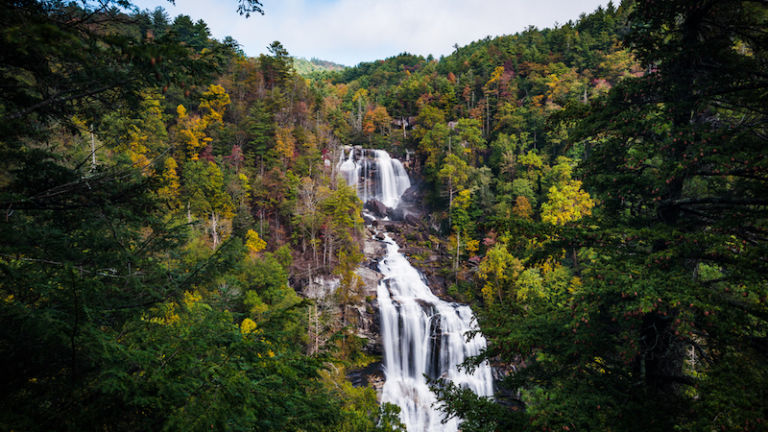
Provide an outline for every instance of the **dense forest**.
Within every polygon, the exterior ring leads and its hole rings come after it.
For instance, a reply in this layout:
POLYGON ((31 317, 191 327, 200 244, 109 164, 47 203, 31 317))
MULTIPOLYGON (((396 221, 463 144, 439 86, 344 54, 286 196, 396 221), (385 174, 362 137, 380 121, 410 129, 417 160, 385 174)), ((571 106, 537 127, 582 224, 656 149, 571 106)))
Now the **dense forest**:
MULTIPOLYGON (((378 404, 374 388, 351 384, 348 373, 377 361, 358 333, 355 307, 365 301, 356 269, 363 259, 363 203, 334 169, 344 146, 383 149, 405 161, 422 191, 426 223, 405 237, 415 265, 427 265, 423 250, 439 254, 436 272, 447 284, 444 297, 472 305, 489 347, 468 369, 488 360, 497 372, 496 396, 489 400, 439 378, 431 383, 446 415, 462 419, 462 431, 569 430, 655 431, 768 430, 768 111, 768 5, 748 0, 624 0, 555 27, 478 40, 438 59, 407 54, 346 68, 317 60, 296 62, 280 41, 269 44, 269 54, 248 58, 234 39, 214 40, 205 22, 134 8, 128 0, 88 2, 17 0, 0 6, 0 133, 0 376, 0 427, 4 430, 242 430, 403 431, 396 405, 378 404), (304 296, 317 277, 336 277, 339 286, 325 299, 304 296)), ((241 0, 231 5, 233 15, 263 12, 259 0, 241 0)))

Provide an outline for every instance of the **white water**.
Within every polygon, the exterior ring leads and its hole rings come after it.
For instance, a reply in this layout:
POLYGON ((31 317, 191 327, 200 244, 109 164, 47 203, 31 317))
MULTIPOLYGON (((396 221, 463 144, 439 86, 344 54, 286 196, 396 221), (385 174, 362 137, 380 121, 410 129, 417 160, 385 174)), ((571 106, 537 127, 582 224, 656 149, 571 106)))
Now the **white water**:
MULTIPOLYGON (((491 367, 485 362, 471 374, 459 370, 457 365, 469 357, 479 354, 486 346, 486 339, 480 333, 467 342, 465 333, 478 328, 469 306, 445 302, 433 294, 419 273, 399 251, 399 246, 387 236, 387 253, 379 265, 379 270, 384 277, 376 289, 380 307, 382 340, 384 355, 385 383, 382 392, 382 402, 394 403, 401 408, 401 419, 410 432, 434 431, 453 432, 458 430, 459 422, 454 418, 442 424, 443 414, 437 409, 435 395, 428 389, 427 378, 444 378, 458 385, 472 389, 477 395, 489 397, 493 395, 491 367)), ((370 154, 363 149, 355 159, 355 150, 350 148, 350 154, 341 154, 338 170, 348 183, 357 188, 358 194, 364 202, 374 197, 389 207, 396 207, 403 192, 410 187, 410 181, 402 164, 382 150, 373 150, 373 163, 369 161, 370 154)))
POLYGON ((409 178, 401 162, 396 159, 392 159, 386 151, 380 150, 357 150, 352 147, 347 155, 343 148, 337 168, 339 174, 346 180, 347 184, 355 188, 359 197, 364 203, 371 199, 379 200, 388 207, 396 208, 400 201, 400 196, 411 186, 409 178))
POLYGON ((348 185, 355 187, 357 190, 358 180, 360 176, 360 170, 354 158, 354 150, 352 149, 349 154, 348 158, 344 159, 344 150, 342 149, 339 162, 337 166, 337 169, 340 175, 344 178, 348 185))
POLYGON ((409 178, 401 162, 396 159, 392 159, 386 151, 380 150, 374 150, 376 164, 378 171, 378 186, 377 190, 381 192, 375 197, 388 207, 395 208, 400 200, 400 196, 411 186, 409 178))
POLYGON ((382 394, 382 401, 397 404, 401 409, 401 419, 409 431, 437 431, 450 432, 459 430, 459 422, 454 418, 443 424, 443 414, 433 406, 437 400, 428 387, 425 376, 432 378, 443 377, 458 385, 472 389, 477 395, 489 397, 493 395, 491 367, 485 362, 470 375, 456 366, 468 357, 479 354, 486 345, 486 339, 479 333, 467 342, 464 334, 478 328, 471 310, 468 306, 445 302, 434 295, 416 270, 399 251, 399 246, 387 236, 387 254, 378 267, 384 278, 376 290, 380 307, 382 340, 384 351, 385 382, 382 394))

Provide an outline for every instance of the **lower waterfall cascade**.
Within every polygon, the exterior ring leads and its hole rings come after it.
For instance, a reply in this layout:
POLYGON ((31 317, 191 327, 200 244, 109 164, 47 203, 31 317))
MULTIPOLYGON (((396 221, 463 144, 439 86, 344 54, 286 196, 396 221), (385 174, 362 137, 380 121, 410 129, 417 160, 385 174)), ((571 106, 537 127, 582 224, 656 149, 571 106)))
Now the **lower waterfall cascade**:
MULTIPOLYGON (((479 328, 469 306, 444 301, 434 295, 417 269, 412 266, 391 237, 385 234, 386 254, 377 266, 383 277, 376 290, 379 305, 385 381, 381 396, 381 403, 389 402, 399 406, 401 410, 400 417, 409 432, 431 431, 451 432, 459 430, 460 422, 455 418, 443 423, 443 413, 438 409, 436 396, 429 389, 427 379, 443 378, 457 385, 470 389, 480 396, 492 397, 493 393, 493 379, 490 365, 486 362, 475 368, 471 374, 457 366, 469 357, 477 355, 486 347, 486 339, 478 333, 468 340, 466 334, 479 328)), ((342 152, 337 168, 348 184, 356 188, 358 195, 364 203, 369 199, 377 199, 388 207, 396 207, 404 191, 410 187, 410 180, 401 162, 382 150, 351 149, 348 153, 342 152)))
POLYGON ((387 252, 378 269, 384 276, 377 289, 381 320, 381 328, 384 357, 385 379, 382 395, 382 402, 392 402, 401 408, 401 419, 409 431, 457 431, 460 423, 454 418, 442 424, 443 414, 433 405, 437 400, 428 387, 426 378, 444 378, 460 386, 471 389, 480 396, 493 396, 493 380, 490 366, 486 362, 477 367, 471 375, 457 366, 470 356, 478 355, 486 346, 486 339, 478 333, 467 342, 465 333, 478 329, 474 316, 469 306, 443 301, 433 294, 418 272, 399 251, 399 246, 386 235, 387 252))

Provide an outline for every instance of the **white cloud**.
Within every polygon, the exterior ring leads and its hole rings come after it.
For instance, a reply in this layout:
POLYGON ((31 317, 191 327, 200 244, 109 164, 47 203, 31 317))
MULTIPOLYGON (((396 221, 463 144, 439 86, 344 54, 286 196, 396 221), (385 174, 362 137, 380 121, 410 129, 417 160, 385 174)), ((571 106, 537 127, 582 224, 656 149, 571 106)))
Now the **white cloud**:
POLYGON ((309 58, 315 57, 350 65, 387 57, 403 52, 440 57, 452 52, 454 44, 464 45, 484 37, 515 33, 533 25, 541 28, 577 19, 580 14, 591 12, 598 6, 608 4, 606 0, 416 0, 263 0, 265 16, 255 15, 246 20, 235 13, 236 4, 234 0, 177 0, 177 7, 158 0, 136 0, 137 4, 143 8, 166 7, 172 16, 182 13, 207 22, 214 36, 220 38, 230 35, 240 42, 247 54, 256 55, 266 52, 266 46, 275 40, 280 40, 292 55, 309 58))

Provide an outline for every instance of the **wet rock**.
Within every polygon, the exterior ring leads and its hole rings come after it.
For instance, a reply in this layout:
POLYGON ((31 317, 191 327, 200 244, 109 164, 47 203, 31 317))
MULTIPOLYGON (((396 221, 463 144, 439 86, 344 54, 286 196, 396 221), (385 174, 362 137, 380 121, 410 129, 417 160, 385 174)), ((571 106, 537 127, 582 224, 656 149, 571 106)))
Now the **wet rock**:
POLYGON ((361 301, 352 306, 356 317, 356 335, 364 340, 363 350, 371 355, 378 356, 382 355, 383 350, 381 338, 379 310, 377 295, 377 288, 383 276, 378 270, 376 260, 380 259, 386 254, 386 247, 384 243, 373 240, 367 240, 364 245, 365 252, 368 263, 359 267, 354 271, 361 281, 361 301))
POLYGON ((405 217, 405 214, 403 210, 399 208, 387 208, 387 215, 391 221, 403 221, 405 217))
POLYGON ((355 274, 360 278, 363 284, 362 290, 362 294, 367 297, 375 298, 377 293, 376 292, 377 287, 379 282, 382 278, 382 274, 370 268, 364 267, 360 267, 355 270, 355 274))
POLYGON ((364 368, 351 370, 347 375, 348 380, 354 385, 359 387, 366 386, 371 386, 377 391, 377 399, 381 399, 381 392, 384 384, 385 378, 382 362, 378 361, 370 364, 364 368))
POLYGON ((401 230, 399 226, 395 224, 389 224, 385 225, 385 230, 392 233, 396 233, 396 234, 401 232, 401 230))
POLYGON ((381 355, 383 351, 379 324, 380 320, 377 302, 375 307, 368 303, 365 303, 354 307, 357 317, 357 324, 356 335, 365 341, 363 347, 368 354, 375 355, 381 355))
POLYGON ((424 299, 416 299, 415 301, 426 311, 431 311, 436 307, 433 303, 428 301, 424 299))
POLYGON ((371 233, 377 240, 372 239, 366 239, 363 245, 363 250, 365 257, 371 260, 377 261, 381 259, 386 253, 386 248, 385 244, 378 240, 383 240, 385 238, 379 233, 371 233), (379 235, 381 238, 379 239, 379 235))
POLYGON ((369 199, 365 204, 365 208, 373 213, 377 217, 382 218, 387 216, 387 212, 388 210, 387 206, 380 201, 375 199, 369 199))
POLYGON ((412 214, 407 214, 404 219, 407 224, 420 228, 424 226, 424 222, 419 218, 416 216, 412 214))
POLYGON ((420 191, 421 189, 419 184, 414 184, 407 189, 401 196, 401 200, 408 203, 417 203, 421 201, 421 195, 420 191))

